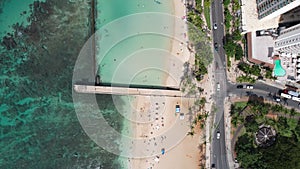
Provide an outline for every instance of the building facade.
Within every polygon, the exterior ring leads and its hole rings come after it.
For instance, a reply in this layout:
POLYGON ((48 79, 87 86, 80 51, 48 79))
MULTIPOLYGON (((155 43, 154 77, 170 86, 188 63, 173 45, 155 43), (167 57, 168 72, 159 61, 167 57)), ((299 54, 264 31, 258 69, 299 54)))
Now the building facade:
POLYGON ((275 42, 275 50, 281 53, 285 53, 298 54, 296 55, 300 54, 300 24, 298 24, 296 25, 291 27, 280 31, 280 35, 278 37, 275 42))
POLYGON ((300 5, 300 0, 256 0, 257 6, 258 19, 270 19, 278 16, 291 10, 296 7, 300 5))

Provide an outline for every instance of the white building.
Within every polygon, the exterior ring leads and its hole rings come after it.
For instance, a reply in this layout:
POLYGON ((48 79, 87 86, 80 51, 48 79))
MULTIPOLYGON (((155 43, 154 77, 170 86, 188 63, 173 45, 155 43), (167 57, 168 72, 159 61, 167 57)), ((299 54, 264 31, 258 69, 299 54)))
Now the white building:
POLYGON ((278 16, 291 10, 296 7, 300 5, 300 0, 256 0, 257 6, 258 19, 266 20, 277 17, 278 16))
POLYGON ((278 37, 275 42, 275 50, 279 52, 279 53, 283 53, 296 54, 296 55, 300 54, 300 24, 298 24, 296 25, 291 27, 280 31, 280 35, 278 37))

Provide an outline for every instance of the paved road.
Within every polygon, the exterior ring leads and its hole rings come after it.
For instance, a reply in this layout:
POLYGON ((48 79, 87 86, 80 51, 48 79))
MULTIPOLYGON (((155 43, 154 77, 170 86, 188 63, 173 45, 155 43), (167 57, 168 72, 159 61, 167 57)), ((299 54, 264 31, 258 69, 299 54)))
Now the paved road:
MULTIPOLYGON (((268 85, 260 82, 258 82, 252 86, 254 86, 254 89, 251 90, 247 89, 237 89, 237 85, 235 85, 228 83, 227 86, 227 90, 229 97, 230 95, 239 97, 248 96, 252 94, 254 94, 258 96, 261 96, 266 100, 274 101, 273 96, 279 96, 277 91, 283 88, 279 88, 271 86, 268 85)), ((283 100, 285 99, 281 98, 280 104, 294 108, 300 110, 299 107, 299 102, 289 99, 283 100)))
MULTIPOLYGON (((257 96, 261 96, 268 100, 273 100, 272 95, 276 95, 279 89, 275 87, 267 85, 263 83, 256 83, 253 90, 249 91, 242 89, 237 89, 235 85, 227 82, 226 69, 225 71, 226 61, 225 52, 223 48, 224 28, 223 21, 224 23, 222 0, 214 0, 211 5, 211 19, 213 35, 213 45, 217 44, 216 45, 218 49, 214 54, 215 62, 215 80, 216 88, 218 83, 220 84, 220 90, 215 92, 215 102, 217 110, 215 115, 212 133, 211 150, 211 164, 215 164, 216 168, 221 169, 226 169, 231 168, 228 166, 232 166, 233 160, 231 157, 227 159, 226 152, 225 139, 224 116, 224 101, 225 97, 229 95, 241 96, 247 96, 251 94, 256 94, 257 96), (216 139, 216 134, 218 130, 221 134, 220 139, 216 139), (216 23, 217 29, 214 29, 213 25, 216 23)), ((290 100, 283 101, 283 99, 280 103, 296 108, 298 108, 298 102, 290 100)))
POLYGON ((216 90, 215 95, 216 113, 214 121, 212 133, 211 152, 211 164, 215 164, 215 167, 219 169, 227 169, 229 168, 226 155, 225 137, 224 132, 225 134, 224 121, 224 100, 227 95, 227 86, 226 65, 226 61, 223 46, 224 29, 223 22, 224 18, 223 17, 223 9, 221 1, 216 0, 211 3, 211 19, 213 34, 213 41, 214 47, 216 43, 218 49, 214 52, 215 64, 215 80, 216 88, 218 83, 220 84, 220 90, 216 90), (219 139, 217 139, 216 134, 218 130, 221 134, 219 139), (216 23, 217 29, 214 29, 213 24, 216 23))
MULTIPOLYGON (((214 0, 211 5, 211 20, 213 35, 213 45, 217 44, 216 45, 218 49, 214 54, 215 62, 215 72, 214 70, 216 88, 218 83, 220 84, 220 90, 215 92, 215 102, 217 110, 215 115, 212 133, 211 150, 211 164, 215 164, 215 167, 219 169, 229 169, 232 163, 233 165, 233 160, 231 157, 227 158, 226 153, 225 139, 224 116, 224 101, 225 97, 229 95, 241 96, 247 96, 251 94, 256 94, 257 96, 261 96, 268 100, 273 100, 272 96, 278 93, 279 88, 267 85, 263 83, 256 83, 253 90, 249 91, 242 89, 237 89, 235 85, 227 82, 226 69, 225 71, 226 61, 225 52, 223 48, 224 28, 223 21, 224 23, 222 0, 214 0), (220 139, 216 139, 216 134, 218 130, 221 134, 220 139), (216 22, 217 29, 214 29, 214 25, 216 22)), ((282 99, 281 103, 298 109, 298 102, 290 100, 283 101, 282 99)))
POLYGON ((223 133, 225 133, 224 122, 224 100, 227 94, 226 91, 227 87, 226 78, 226 73, 223 65, 222 64, 220 57, 215 58, 216 62, 216 66, 217 64, 222 65, 217 69, 215 69, 215 77, 216 87, 217 89, 217 84, 220 84, 220 90, 216 90, 215 95, 215 101, 216 111, 213 128, 212 146, 212 150, 213 158, 211 158, 211 164, 215 164, 217 168, 223 168, 227 169, 226 147, 225 146, 225 137, 223 133), (222 134, 221 135, 220 139, 216 139, 216 134, 218 131, 222 134))
POLYGON ((222 0, 215 0, 212 2, 211 11, 211 21, 213 33, 213 44, 215 44, 216 43, 218 47, 218 51, 217 52, 221 58, 221 61, 225 67, 225 63, 226 59, 225 56, 225 52, 223 48, 224 27, 223 22, 224 22, 223 11, 222 0), (217 29, 214 29, 213 25, 214 25, 215 22, 217 26, 217 29))

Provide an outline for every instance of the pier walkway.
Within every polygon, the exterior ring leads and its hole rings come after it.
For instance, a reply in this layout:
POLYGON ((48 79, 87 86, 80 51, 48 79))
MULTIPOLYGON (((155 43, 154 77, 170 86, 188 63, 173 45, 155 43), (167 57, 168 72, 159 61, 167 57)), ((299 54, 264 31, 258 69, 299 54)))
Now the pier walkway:
POLYGON ((177 97, 185 97, 181 91, 179 90, 174 90, 156 89, 136 88, 117 87, 107 86, 98 86, 78 85, 74 85, 74 90, 79 93, 87 93, 102 94, 121 95, 137 95, 154 96, 158 96, 177 97))

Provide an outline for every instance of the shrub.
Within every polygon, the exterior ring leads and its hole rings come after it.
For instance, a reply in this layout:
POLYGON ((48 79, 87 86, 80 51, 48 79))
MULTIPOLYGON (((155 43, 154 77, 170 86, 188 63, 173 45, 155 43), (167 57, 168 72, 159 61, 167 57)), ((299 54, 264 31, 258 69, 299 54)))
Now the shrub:
POLYGON ((241 59, 243 56, 243 50, 240 44, 236 44, 235 51, 235 60, 241 60, 241 59))
POLYGON ((256 76, 260 76, 261 74, 261 70, 259 66, 257 65, 253 65, 251 68, 251 72, 250 73, 256 76))
POLYGON ((225 7, 226 5, 226 7, 230 4, 230 0, 224 0, 223 3, 225 7))
POLYGON ((236 78, 237 82, 241 83, 246 82, 251 83, 255 83, 256 80, 250 76, 246 76, 248 75, 244 76, 240 76, 236 78))

